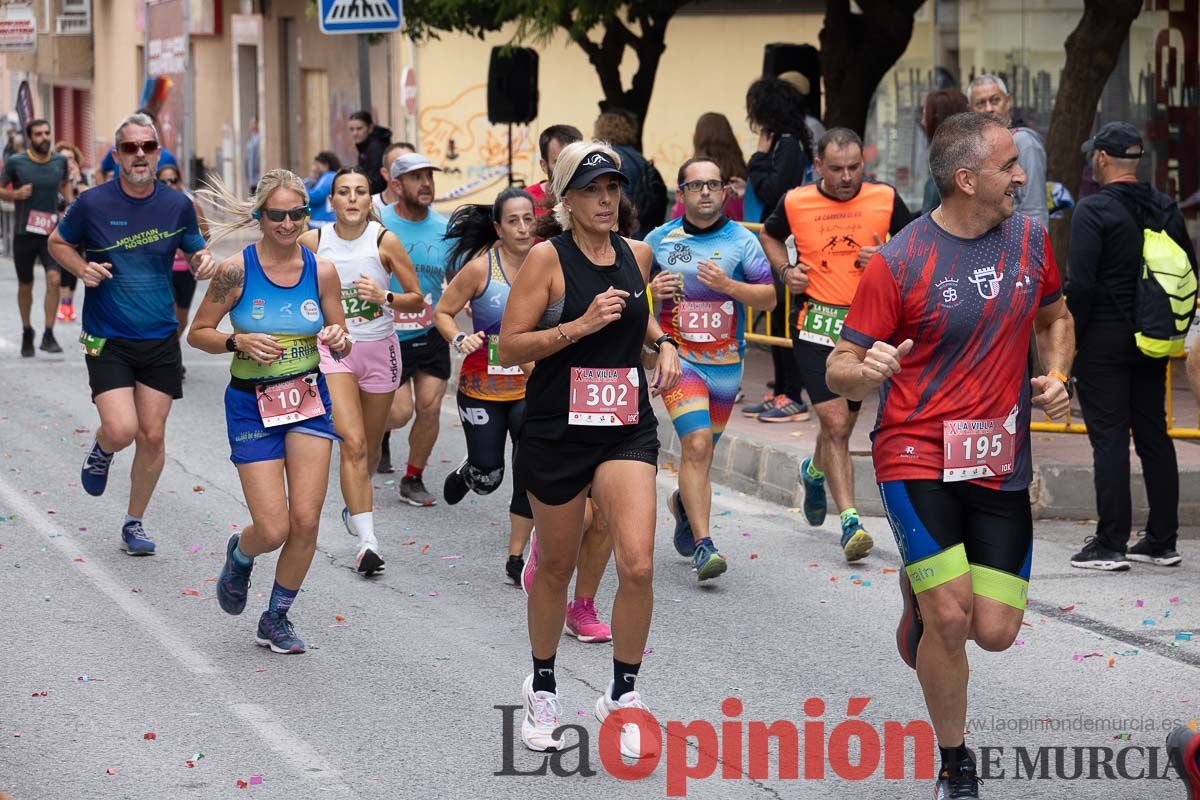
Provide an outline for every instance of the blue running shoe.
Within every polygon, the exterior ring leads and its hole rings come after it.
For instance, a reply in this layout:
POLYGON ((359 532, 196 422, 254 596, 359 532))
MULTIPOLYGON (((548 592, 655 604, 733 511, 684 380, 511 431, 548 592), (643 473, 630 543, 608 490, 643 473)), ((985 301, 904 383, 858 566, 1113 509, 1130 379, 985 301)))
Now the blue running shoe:
POLYGON ((143 525, 140 521, 131 521, 122 527, 122 538, 126 552, 131 556, 149 556, 155 553, 156 545, 146 534, 143 525))
POLYGON ((217 598, 220 606, 227 614, 238 615, 242 613, 246 604, 253 564, 248 568, 242 568, 232 556, 240 541, 240 534, 234 532, 229 539, 227 545, 227 558, 219 577, 216 589, 217 598))
POLYGON ((804 490, 803 511, 806 519, 811 526, 818 527, 822 525, 826 517, 827 509, 824 477, 817 479, 810 478, 809 469, 812 460, 809 456, 802 463, 800 469, 801 482, 804 490))
POLYGON ((92 444, 81 471, 81 484, 87 493, 93 496, 99 496, 103 494, 106 487, 109 470, 115 454, 106 452, 99 446, 98 441, 94 438, 92 444))
POLYGON ((273 652, 281 654, 301 654, 305 652, 304 642, 295 635, 293 625, 285 614, 265 611, 260 619, 255 640, 258 645, 270 648, 273 652))
POLYGON ((710 537, 706 537, 695 543, 695 551, 693 557, 694 569, 697 574, 698 581, 710 580, 719 576, 727 570, 727 563, 725 558, 718 553, 710 537))
POLYGON ((676 550, 683 557, 691 558, 695 551, 696 546, 691 526, 681 500, 680 492, 676 490, 671 496, 668 503, 668 507, 675 519, 674 544, 676 550))
POLYGON ((851 517, 843 523, 840 543, 847 561, 852 562, 860 560, 869 555, 874 543, 872 538, 863 528, 857 517, 851 517))

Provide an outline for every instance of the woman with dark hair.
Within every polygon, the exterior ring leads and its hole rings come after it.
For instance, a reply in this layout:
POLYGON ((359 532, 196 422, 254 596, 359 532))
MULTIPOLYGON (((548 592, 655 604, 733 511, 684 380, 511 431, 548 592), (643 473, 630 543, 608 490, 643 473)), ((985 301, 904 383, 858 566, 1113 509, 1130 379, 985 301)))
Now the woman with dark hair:
MULTIPOLYGON (((186 255, 182 250, 177 250, 173 267, 172 276, 176 317, 179 321, 179 335, 181 339, 185 334, 189 313, 198 281, 192 274, 188 266, 186 255)), ((207 238, 209 233, 207 220, 199 203, 185 189, 180 171, 177 166, 164 166, 160 165, 156 175, 158 180, 170 188, 182 192, 192 199, 201 233, 207 238)), ((181 366, 181 371, 186 374, 186 368, 181 366)))
MULTIPOLYGON (((492 206, 468 205, 458 208, 449 220, 446 237, 451 243, 448 264, 461 264, 436 307, 434 321, 441 335, 464 357, 459 378, 457 400, 467 446, 467 457, 445 480, 443 494, 447 505, 458 504, 469 491, 485 496, 500 486, 505 472, 505 437, 511 437, 514 443, 524 417, 525 375, 532 365, 502 367, 497 359, 500 324, 511 287, 534 243, 532 232, 535 216, 533 198, 524 190, 512 188, 500 192, 492 206), (469 304, 474 328, 470 334, 459 331, 454 318, 469 304)), ((509 510, 511 527, 506 574, 518 584, 524 567, 523 553, 533 527, 533 515, 527 495, 515 479, 509 510)))
POLYGON ((393 326, 394 313, 418 311, 425 304, 415 269, 402 242, 376 218, 371 200, 369 175, 359 166, 351 166, 330 173, 331 199, 335 222, 302 234, 299 243, 336 267, 346 328, 356 344, 350 356, 337 358, 324 346, 319 344, 320 368, 337 411, 333 426, 340 439, 340 484, 345 504, 341 517, 348 533, 359 540, 355 570, 368 578, 385 567, 374 528, 372 475, 379 459, 382 439, 393 397, 400 383, 401 357, 393 326), (404 291, 388 291, 393 276, 404 291))
MULTIPOLYGON (((968 100, 962 92, 951 87, 932 92, 927 96, 922 110, 921 127, 930 143, 938 127, 947 119, 955 114, 967 112, 969 108, 968 100)), ((931 173, 927 178, 924 188, 922 208, 922 214, 929 213, 940 204, 940 195, 931 173)))
POLYGON ((304 182, 309 192, 311 214, 308 224, 311 230, 334 221, 335 215, 329 203, 335 173, 343 167, 336 153, 329 151, 321 151, 314 157, 311 168, 310 178, 304 182))
MULTIPOLYGON (((731 220, 740 221, 744 219, 743 197, 746 189, 748 168, 728 119, 723 113, 708 112, 701 115, 697 120, 693 138, 693 158, 707 158, 717 164, 729 187, 723 213, 731 220)), ((684 214, 682 197, 678 195, 671 216, 673 220, 684 214)))
MULTIPOLYGON (((791 82, 778 78, 762 78, 751 85, 747 93, 747 114, 752 130, 759 133, 758 151, 752 155, 748 167, 748 181, 762 207, 761 222, 765 220, 776 208, 789 190, 803 183, 805 174, 811 163, 812 143, 805 115, 805 97, 791 82)), ((774 371, 773 392, 766 393, 761 404, 743 406, 743 416, 755 417, 764 422, 788 422, 808 420, 809 410, 801 397, 802 385, 789 348, 771 346, 774 371)), ((787 337, 785 290, 776 278, 777 305, 769 317, 771 335, 787 337)))

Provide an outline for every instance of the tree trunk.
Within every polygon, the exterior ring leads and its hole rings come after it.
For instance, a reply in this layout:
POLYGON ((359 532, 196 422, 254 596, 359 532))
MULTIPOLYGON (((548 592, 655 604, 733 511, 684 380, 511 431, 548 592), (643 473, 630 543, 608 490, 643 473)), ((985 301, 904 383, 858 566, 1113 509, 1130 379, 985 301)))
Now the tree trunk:
MULTIPOLYGON (((1076 28, 1065 40, 1066 61, 1056 96, 1046 143, 1048 179, 1061 182, 1073 195, 1077 194, 1085 161, 1079 147, 1091 135, 1098 104, 1105 85, 1117 63, 1121 49, 1142 6, 1142 0, 1085 0, 1084 12, 1076 28)), ((1069 245, 1069 213, 1066 219, 1052 221, 1050 233, 1057 260, 1064 273, 1067 269, 1069 245)))
POLYGON ((849 0, 828 0, 822 29, 819 36, 821 68, 826 100, 823 121, 827 127, 844 126, 863 136, 872 97, 879 82, 905 51, 912 36, 914 15, 925 0, 857 0, 862 14, 851 14, 849 0))
POLYGON ((662 54, 665 50, 665 36, 668 23, 683 1, 664 3, 655 13, 639 13, 635 21, 640 25, 640 35, 636 35, 619 19, 614 17, 605 23, 604 35, 599 43, 593 42, 586 34, 566 25, 571 38, 587 55, 599 78, 604 96, 599 105, 600 111, 620 109, 634 113, 638 120, 638 149, 641 150, 641 136, 662 54), (632 49, 639 61, 629 89, 624 88, 620 74, 620 66, 627 48, 632 49))

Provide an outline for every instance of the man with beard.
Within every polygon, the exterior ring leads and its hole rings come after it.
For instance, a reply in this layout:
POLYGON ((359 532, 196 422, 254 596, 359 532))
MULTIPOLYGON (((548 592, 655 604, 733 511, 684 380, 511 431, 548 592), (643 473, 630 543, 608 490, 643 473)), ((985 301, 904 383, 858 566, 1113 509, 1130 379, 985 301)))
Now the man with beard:
POLYGON ((194 204, 186 194, 172 190, 155 180, 160 147, 153 121, 142 113, 124 119, 115 134, 117 159, 121 168, 117 178, 82 194, 70 207, 48 240, 53 258, 86 285, 81 334, 92 397, 101 420, 81 471, 81 485, 93 497, 103 494, 114 454, 136 442, 127 515, 121 530, 124 547, 130 556, 153 555, 156 546, 144 530, 142 518, 165 462, 165 424, 173 400, 182 397, 182 367, 175 314, 172 273, 176 250, 184 250, 195 278, 205 281, 215 273, 216 265, 199 230, 194 204))
POLYGON ((540 159, 539 164, 547 179, 526 188, 526 190, 534 200, 535 215, 539 216, 549 213, 557 199, 551 195, 550 187, 554 168, 559 154, 564 147, 571 143, 582 139, 582 133, 573 126, 565 124, 557 124, 546 127, 539 135, 539 149, 540 159))
MULTIPOLYGON (((444 238, 448 219, 430 208, 434 200, 434 171, 441 171, 424 156, 416 153, 399 156, 393 161, 391 170, 393 190, 398 193, 397 201, 383 210, 381 216, 384 226, 398 237, 405 246, 418 276, 425 304, 421 312, 395 313, 395 326, 401 352, 401 384, 394 397, 388 429, 402 428, 412 418, 406 472, 400 483, 400 498, 412 506, 431 506, 436 502, 423 484, 423 472, 438 435, 441 404, 451 372, 449 345, 434 326, 433 310, 440 299, 445 283, 448 246, 444 238)), ((383 456, 390 461, 389 432, 383 439, 383 456)), ((393 276, 391 290, 399 294, 404 291, 393 276)))
POLYGON ((825 490, 826 477, 839 514, 840 544, 847 562, 866 558, 874 542, 861 524, 856 507, 853 466, 848 445, 862 404, 837 395, 826 385, 826 361, 840 337, 841 329, 868 261, 888 236, 897 234, 911 221, 911 214, 896 190, 888 184, 864 181, 863 145, 858 135, 847 128, 835 127, 823 134, 816 144, 814 166, 819 181, 790 190, 767 220, 760 235, 763 248, 782 282, 795 297, 792 356, 819 419, 819 432, 813 455, 802 462, 800 479, 804 490, 803 512, 810 526, 821 527, 828 511, 825 490), (785 241, 790 234, 795 236, 797 264, 789 263, 785 241))
POLYGON ((18 307, 23 328, 21 350, 22 357, 33 357, 35 332, 31 324, 31 315, 35 262, 40 259, 46 274, 46 289, 44 302, 45 326, 40 349, 50 353, 61 353, 62 349, 56 341, 53 332, 59 299, 61 274, 47 247, 48 238, 58 219, 59 193, 70 203, 75 197, 68 176, 68 165, 65 157, 52 151, 50 123, 42 118, 29 121, 25 128, 28 150, 12 155, 4 164, 4 183, 8 188, 0 188, 0 198, 15 203, 13 258, 18 277, 18 307))

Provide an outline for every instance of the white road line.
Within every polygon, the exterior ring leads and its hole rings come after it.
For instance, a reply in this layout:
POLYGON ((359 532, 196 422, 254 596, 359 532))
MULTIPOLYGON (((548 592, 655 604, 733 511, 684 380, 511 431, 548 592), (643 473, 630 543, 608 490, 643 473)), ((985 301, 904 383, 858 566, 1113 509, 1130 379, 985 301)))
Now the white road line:
MULTIPOLYGON (((88 556, 78 541, 63 528, 46 519, 43 511, 32 504, 17 487, 0 476, 0 498, 25 521, 40 533, 85 577, 193 674, 209 676, 225 676, 226 672, 170 627, 150 605, 116 581, 105 568, 88 556)), ((284 759, 301 778, 322 783, 323 797, 354 798, 360 797, 343 779, 340 773, 311 746, 265 708, 257 704, 236 702, 230 699, 237 691, 230 681, 217 677, 212 689, 265 745, 284 759)))

